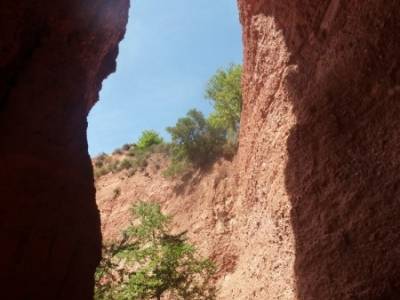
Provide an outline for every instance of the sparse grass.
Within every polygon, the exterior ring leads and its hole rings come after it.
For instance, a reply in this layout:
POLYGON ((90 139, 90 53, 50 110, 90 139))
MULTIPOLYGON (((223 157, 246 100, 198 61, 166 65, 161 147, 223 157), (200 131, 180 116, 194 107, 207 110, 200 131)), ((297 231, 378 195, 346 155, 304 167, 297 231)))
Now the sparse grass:
POLYGON ((191 167, 189 163, 185 161, 172 161, 168 167, 162 173, 163 176, 168 179, 177 178, 175 177, 181 176, 188 171, 191 167))
POLYGON ((171 153, 171 144, 167 143, 162 143, 160 144, 154 145, 148 150, 152 153, 163 153, 169 156, 171 153))
POLYGON ((120 162, 119 167, 119 171, 126 170, 132 168, 134 164, 134 159, 129 158, 125 158, 120 162))
POLYGON ((126 145, 114 152, 114 154, 122 155, 126 154, 124 158, 120 159, 110 156, 106 154, 102 154, 94 159, 94 174, 96 179, 107 174, 111 172, 116 173, 126 170, 128 171, 128 175, 129 177, 135 174, 139 170, 143 170, 148 164, 148 160, 152 153, 161 153, 170 154, 170 145, 162 143, 160 144, 154 144, 143 150, 138 148, 134 145, 126 145), (122 150, 127 149, 129 150, 122 150))
POLYGON ((120 163, 119 160, 113 159, 112 159, 109 164, 111 172, 114 173, 120 172, 119 171, 119 167, 120 163))
POLYGON ((127 153, 128 156, 133 157, 136 155, 137 150, 136 146, 131 146, 127 153))
POLYGON ((94 158, 94 162, 95 166, 99 168, 103 167, 103 165, 105 161, 108 157, 108 155, 104 153, 101 154, 94 158))
POLYGON ((94 175, 95 179, 97 179, 111 172, 110 171, 107 167, 101 167, 99 168, 95 168, 94 171, 94 175))
POLYGON ((122 148, 118 148, 116 149, 111 153, 114 155, 122 155, 123 153, 123 152, 122 148))

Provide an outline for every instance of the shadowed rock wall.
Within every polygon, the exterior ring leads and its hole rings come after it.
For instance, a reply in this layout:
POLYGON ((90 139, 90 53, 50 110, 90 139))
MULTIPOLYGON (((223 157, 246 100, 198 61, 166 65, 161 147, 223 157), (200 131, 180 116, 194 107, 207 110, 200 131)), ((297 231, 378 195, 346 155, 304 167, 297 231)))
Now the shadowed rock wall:
POLYGON ((242 250, 244 259, 239 259, 237 272, 232 274, 230 280, 239 283, 242 275, 242 287, 226 283, 235 299, 295 299, 308 300, 335 299, 339 300, 356 299, 400 299, 400 117, 400 16, 400 3, 395 0, 344 1, 336 0, 239 0, 245 45, 244 108, 242 119, 238 165, 240 178, 238 211, 248 215, 237 227, 237 243, 242 250))
POLYGON ((0 281, 1 299, 92 299, 93 274, 100 257, 101 237, 98 211, 96 206, 91 165, 87 150, 86 132, 88 112, 97 99, 102 80, 115 69, 115 60, 118 50, 117 46, 124 34, 129 4, 127 0, 108 0, 10 1, 0 1, 0 189, 0 281))

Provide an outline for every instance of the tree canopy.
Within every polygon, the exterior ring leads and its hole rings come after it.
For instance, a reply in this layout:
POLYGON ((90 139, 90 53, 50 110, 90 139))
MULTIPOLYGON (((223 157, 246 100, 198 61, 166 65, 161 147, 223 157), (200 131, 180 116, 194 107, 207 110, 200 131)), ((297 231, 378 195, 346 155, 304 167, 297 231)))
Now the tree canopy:
POLYGON ((218 70, 214 76, 209 81, 206 88, 205 97, 212 101, 214 109, 209 118, 211 124, 216 127, 221 127, 231 131, 236 132, 239 126, 242 103, 241 78, 242 72, 242 65, 231 65, 227 68, 218 70))
POLYGON ((222 129, 213 127, 204 116, 201 112, 193 109, 187 113, 186 117, 180 118, 174 127, 168 127, 167 130, 171 135, 173 148, 173 159, 179 161, 187 159, 191 162, 200 165, 215 157, 223 144, 225 136, 222 129))

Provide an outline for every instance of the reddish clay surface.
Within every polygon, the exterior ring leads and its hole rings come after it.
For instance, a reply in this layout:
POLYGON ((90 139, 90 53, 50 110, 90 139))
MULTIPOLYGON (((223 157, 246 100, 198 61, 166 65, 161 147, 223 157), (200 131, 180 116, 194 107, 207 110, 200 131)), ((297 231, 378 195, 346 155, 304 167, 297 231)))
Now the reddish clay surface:
POLYGON ((245 99, 238 162, 240 177, 239 194, 247 206, 247 231, 239 229, 242 256, 264 253, 264 261, 259 263, 253 281, 248 279, 254 275, 245 269, 245 263, 256 259, 247 259, 237 265, 243 272, 243 282, 247 287, 234 289, 234 299, 293 299, 310 300, 335 299, 339 300, 356 299, 400 299, 400 174, 400 38, 400 2, 395 0, 347 1, 295 0, 239 0, 241 18, 244 29, 245 57, 245 74, 244 83, 245 99), (262 222, 258 230, 251 223, 262 222), (258 232, 266 232, 264 241, 260 242, 262 237, 258 232), (258 252, 253 249, 257 243, 262 250, 258 252), (262 219, 260 212, 265 211, 262 219))

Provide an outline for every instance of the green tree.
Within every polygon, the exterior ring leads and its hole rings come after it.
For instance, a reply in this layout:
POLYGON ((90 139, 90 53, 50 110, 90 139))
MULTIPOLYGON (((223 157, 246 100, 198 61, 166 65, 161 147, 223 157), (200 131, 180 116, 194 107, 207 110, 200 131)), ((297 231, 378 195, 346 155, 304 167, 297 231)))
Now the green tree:
POLYGON ((151 146, 161 144, 163 143, 163 139, 162 138, 158 133, 153 130, 144 130, 136 145, 136 148, 143 151, 149 149, 151 146))
POLYGON ((211 279, 215 272, 215 266, 209 259, 199 258, 194 247, 185 241, 184 233, 173 235, 169 233, 170 217, 162 214, 159 205, 141 202, 133 208, 133 212, 137 219, 124 233, 122 241, 118 244, 105 247, 102 261, 96 273, 96 279, 95 300, 104 300, 159 299, 166 294, 175 297, 172 299, 195 300, 210 300, 215 299, 215 289, 211 284, 211 279))
POLYGON ((242 103, 241 78, 242 72, 242 65, 231 65, 227 68, 218 70, 214 76, 209 81, 204 96, 212 101, 214 108, 214 112, 212 112, 209 118, 210 123, 215 127, 220 127, 226 129, 229 135, 235 135, 239 126, 242 103))
POLYGON ((172 159, 176 162, 188 160, 188 161, 197 165, 201 165, 216 157, 220 151, 225 141, 225 136, 224 131, 211 125, 201 112, 193 109, 188 112, 186 117, 179 119, 174 127, 168 127, 167 130, 171 135, 172 141, 172 159))

